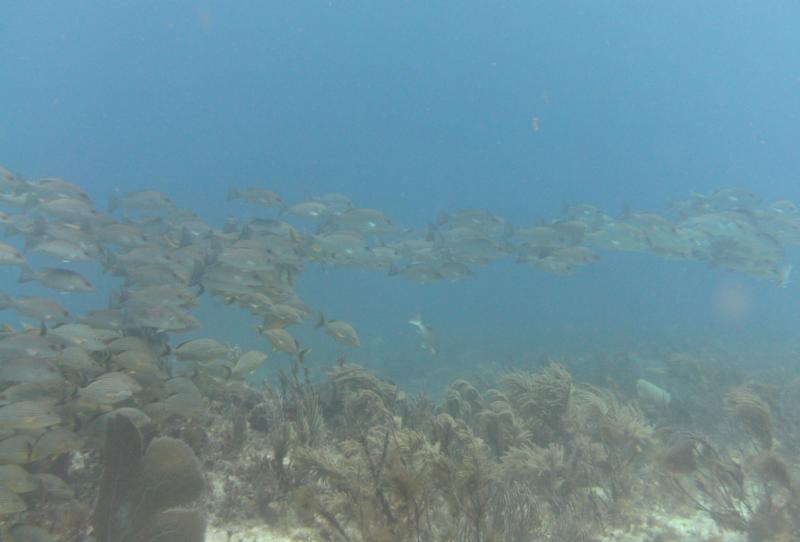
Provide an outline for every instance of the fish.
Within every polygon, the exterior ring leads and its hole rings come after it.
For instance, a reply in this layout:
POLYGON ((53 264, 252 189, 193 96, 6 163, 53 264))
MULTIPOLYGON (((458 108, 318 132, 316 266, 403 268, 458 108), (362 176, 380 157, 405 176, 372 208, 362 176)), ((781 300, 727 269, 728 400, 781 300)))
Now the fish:
POLYGON ((55 457, 67 453, 81 450, 84 443, 84 439, 70 430, 62 427, 56 427, 44 433, 33 443, 29 457, 30 461, 38 461, 51 457, 55 457))
POLYGON ((127 374, 120 372, 108 372, 98 377, 86 386, 77 390, 77 401, 79 408, 90 408, 108 406, 124 401, 132 397, 134 394, 142 391, 142 387, 137 381, 127 374))
POLYGON ((127 326, 150 328, 160 332, 170 332, 179 333, 197 330, 202 326, 201 322, 189 312, 178 307, 167 304, 154 305, 140 302, 127 302, 124 307, 124 321, 127 326))
POLYGON ((34 430, 46 428, 61 423, 61 417, 56 414, 51 402, 43 400, 38 401, 21 401, 13 403, 0 407, 0 429, 34 430))
POLYGON ((266 353, 252 350, 246 352, 239 356, 235 364, 230 373, 230 378, 241 378, 255 371, 265 362, 268 357, 266 353))
POLYGON ((281 197, 276 193, 270 190, 255 187, 251 187, 241 190, 235 185, 231 184, 228 190, 227 197, 228 201, 233 200, 240 199, 248 203, 254 204, 270 208, 284 209, 286 206, 281 197))
POLYGON ((304 358, 310 351, 308 348, 302 349, 299 343, 289 332, 282 328, 274 329, 266 329, 259 325, 256 330, 270 342, 273 350, 283 352, 297 358, 302 362, 304 358))
POLYGON ((0 465, 0 487, 4 487, 18 494, 28 493, 38 488, 36 481, 25 468, 18 465, 0 465))
POLYGON ((15 514, 26 511, 27 507, 24 500, 11 490, 3 486, 0 486, 0 516, 15 514))
POLYGON ((122 249, 127 249, 141 247, 148 245, 152 240, 149 236, 133 225, 129 223, 123 223, 117 222, 103 226, 102 228, 95 228, 92 232, 99 242, 117 246, 122 249))
POLYGON ((158 212, 171 211, 176 209, 175 203, 163 193, 153 190, 145 190, 126 193, 125 195, 112 194, 109 196, 108 211, 112 213, 119 209, 122 209, 127 212, 134 211, 145 212, 154 211, 158 212))
MULTIPOLYGON (((61 478, 51 473, 42 472, 32 474, 33 479, 47 496, 59 500, 69 500, 75 498, 75 491, 61 478)), ((27 540, 33 542, 43 542, 46 540, 56 540, 52 538, 41 538, 45 535, 43 529, 31 526, 17 526, 12 529, 12 535, 18 540, 27 540), (24 534, 21 531, 21 527, 29 527, 24 534), (35 532, 34 529, 35 529, 41 532, 35 532)))
POLYGON ((329 228, 352 231, 364 234, 370 234, 375 235, 395 233, 396 227, 394 223, 380 211, 368 208, 358 208, 352 207, 342 212, 333 214, 328 216, 326 221, 323 225, 323 229, 329 228))
POLYGON ((25 188, 35 193, 38 198, 46 200, 61 198, 72 198, 87 201, 89 201, 89 197, 85 190, 77 184, 58 178, 44 178, 39 180, 27 182, 25 188))
POLYGON ((200 362, 209 362, 222 359, 227 359, 230 350, 229 347, 214 339, 208 338, 199 338, 184 342, 172 349, 172 353, 177 358, 181 360, 188 360, 200 362))
POLYGON ((317 322, 316 327, 323 328, 326 333, 338 342, 349 346, 360 347, 361 345, 359 337, 356 331, 351 324, 343 321, 333 320, 326 320, 324 314, 320 313, 317 322))
POLYGON ((287 212, 295 216, 302 218, 311 218, 316 219, 321 218, 328 212, 328 208, 325 204, 318 201, 306 201, 288 207, 287 212))
POLYGON ((41 358, 55 358, 67 344, 63 339, 51 334, 43 333, 40 331, 36 333, 30 332, 14 332, 0 340, 0 356, 10 358, 14 357, 31 356, 41 358))
POLYGON ((273 303, 270 299, 263 309, 264 312, 263 327, 267 329, 282 328, 292 325, 300 324, 304 322, 308 316, 307 310, 282 303, 273 303))
POLYGON ((447 261, 440 264, 437 269, 438 273, 443 279, 451 281, 461 280, 472 276, 472 270, 465 263, 454 261, 447 261))
POLYGON ((0 310, 7 309, 12 309, 16 311, 18 315, 30 318, 40 322, 45 322, 49 324, 58 324, 70 321, 71 316, 68 310, 56 301, 45 297, 26 297, 12 298, 0 291, 0 310))
POLYGON ((86 246, 68 241, 57 239, 41 239, 36 241, 30 248, 30 252, 38 252, 66 263, 75 262, 86 262, 95 260, 95 257, 86 246))
POLYGON ((439 353, 439 342, 437 333, 430 327, 423 322, 420 314, 417 314, 407 322, 416 329, 421 339, 421 348, 436 357, 439 353))
POLYGON ((36 205, 38 200, 34 194, 28 193, 10 193, 0 192, 0 202, 4 203, 4 204, 22 209, 28 209, 36 205))
POLYGON ((129 350, 113 355, 108 361, 108 366, 114 370, 124 372, 136 378, 143 374, 156 374, 160 371, 158 359, 150 352, 135 350, 129 350))
POLYGON ((165 391, 168 395, 172 395, 182 393, 186 393, 199 395, 202 393, 191 379, 184 377, 175 377, 164 382, 165 391))
POLYGON ((48 402, 52 400, 60 400, 68 393, 70 387, 64 378, 63 379, 59 373, 57 381, 54 377, 51 381, 38 382, 36 381, 24 381, 11 384, 7 382, 1 385, 8 386, 0 392, 0 406, 3 406, 24 401, 43 401, 48 402))
MULTIPOLYGON (((206 401, 200 393, 179 393, 170 396, 161 401, 173 415, 181 416, 186 418, 201 419, 205 418, 208 413, 208 405, 206 401)), ((144 411, 147 412, 147 407, 144 411)))
POLYGON ((338 212, 340 213, 354 206, 351 199, 343 194, 335 193, 327 193, 311 197, 311 200, 322 204, 326 206, 326 208, 332 212, 338 212))
POLYGON ((331 231, 313 237, 308 245, 308 249, 314 257, 330 261, 345 262, 349 260, 355 259, 371 252, 367 242, 360 233, 349 231, 331 231))
POLYGON ((30 435, 21 435, 15 435, 0 441, 0 464, 8 464, 23 465, 29 463, 32 449, 35 438, 30 435))
POLYGON ((148 304, 171 304, 179 307, 192 308, 198 305, 198 297, 197 293, 186 285, 178 283, 168 283, 166 284, 152 284, 134 285, 124 289, 120 297, 121 302, 133 300, 137 303, 148 304))
POLYGON ((35 384, 38 386, 56 386, 63 385, 64 379, 55 364, 48 360, 35 357, 22 357, 3 360, 0 364, 0 384, 23 383, 35 384))
POLYGON ((43 286, 64 293, 90 293, 96 290, 90 281, 77 272, 66 269, 45 267, 37 271, 25 265, 17 281, 21 283, 36 281, 43 286))
POLYGON ((103 371, 103 367, 83 348, 78 346, 68 346, 59 353, 56 359, 59 366, 88 376, 95 375, 103 371))
POLYGON ((79 224, 86 223, 93 223, 99 218, 97 211, 93 208, 88 200, 78 198, 63 197, 41 202, 37 206, 37 210, 51 216, 79 224))
POLYGON ((26 265, 25 259, 18 249, 12 246, 2 242, 0 242, 0 266, 22 266, 26 265))
POLYGON ((395 265, 390 266, 388 276, 398 276, 421 283, 427 283, 436 281, 445 278, 436 266, 424 263, 410 264, 401 268, 395 265))

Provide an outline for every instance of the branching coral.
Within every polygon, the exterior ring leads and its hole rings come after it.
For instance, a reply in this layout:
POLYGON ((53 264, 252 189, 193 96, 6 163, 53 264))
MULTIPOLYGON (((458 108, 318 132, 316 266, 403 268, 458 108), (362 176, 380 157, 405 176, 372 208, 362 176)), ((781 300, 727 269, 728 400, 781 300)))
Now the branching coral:
POLYGON ((745 532, 749 520, 755 510, 754 504, 748 497, 744 471, 739 464, 720 454, 708 440, 698 435, 686 433, 676 433, 669 441, 663 455, 663 464, 672 475, 671 480, 675 487, 689 499, 699 509, 707 513, 721 526, 745 532))
POLYGON ((570 448, 583 456, 577 463, 582 465, 592 485, 602 487, 611 499, 616 501, 626 496, 632 488, 636 460, 641 457, 644 451, 652 441, 653 430, 645 421, 644 416, 635 403, 620 401, 611 391, 589 386, 578 386, 573 394, 573 403, 569 418, 570 432, 573 436, 573 444, 570 448))
POLYGON ((475 423, 476 433, 483 438, 492 449, 494 455, 498 458, 512 446, 521 445, 532 437, 531 433, 526 429, 521 421, 516 415, 511 405, 502 393, 496 390, 488 390, 486 407, 475 416, 475 423))
POLYGON ((553 509, 560 509, 573 489, 571 475, 564 448, 558 444, 550 444, 546 449, 532 444, 511 448, 503 457, 499 468, 502 479, 509 481, 524 482, 536 494, 547 501, 553 509))
POLYGON ((530 429, 536 442, 543 445, 559 440, 564 429, 563 425, 573 387, 570 375, 564 368, 556 364, 552 364, 540 373, 515 372, 506 375, 500 383, 514 410, 530 429))
POLYGON ((349 438, 363 432, 370 427, 383 424, 392 417, 394 411, 403 400, 396 386, 382 380, 355 364, 342 364, 330 370, 325 391, 322 395, 321 407, 329 426, 340 433, 342 437, 349 438))
POLYGON ((771 409, 767 403, 752 390, 746 387, 740 387, 732 390, 726 394, 725 399, 726 408, 728 411, 762 450, 770 450, 773 445, 773 435, 771 409))
POLYGON ((468 423, 472 422, 475 416, 479 413, 482 408, 482 400, 479 391, 465 380, 459 379, 452 383, 448 389, 444 407, 445 411, 454 418, 463 420, 468 423))
POLYGON ((384 541, 415 541, 434 540, 434 526, 442 525, 442 493, 434 483, 441 455, 430 445, 422 434, 415 431, 375 427, 361 438, 343 442, 340 451, 329 451, 300 448, 293 458, 297 467, 307 474, 308 480, 317 490, 303 488, 297 492, 296 498, 343 540, 384 541))

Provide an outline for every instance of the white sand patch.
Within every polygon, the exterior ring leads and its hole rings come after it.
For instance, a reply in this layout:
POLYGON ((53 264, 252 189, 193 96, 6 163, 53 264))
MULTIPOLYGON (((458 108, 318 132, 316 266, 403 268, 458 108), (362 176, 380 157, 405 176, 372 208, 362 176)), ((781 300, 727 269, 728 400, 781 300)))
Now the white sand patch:
POLYGON ((230 525, 212 526, 208 527, 206 535, 206 542, 318 542, 319 539, 312 536, 310 531, 299 529, 289 533, 277 533, 272 531, 268 526, 253 524, 228 524, 230 525))

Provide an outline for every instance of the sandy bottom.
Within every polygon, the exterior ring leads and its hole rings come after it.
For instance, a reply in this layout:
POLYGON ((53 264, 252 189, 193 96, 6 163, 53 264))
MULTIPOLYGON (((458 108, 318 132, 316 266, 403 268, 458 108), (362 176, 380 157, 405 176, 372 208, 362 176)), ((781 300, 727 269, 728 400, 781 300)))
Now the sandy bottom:
POLYGON ((212 526, 208 527, 206 535, 206 542, 318 542, 319 540, 309 531, 299 529, 289 533, 284 532, 279 534, 262 525, 254 524, 250 525, 244 524, 230 524, 232 525, 212 526))
POLYGON ((700 514, 690 517, 684 517, 670 516, 664 513, 657 512, 648 515, 647 520, 644 524, 625 530, 611 530, 604 536, 599 539, 603 542, 746 542, 747 538, 745 534, 722 531, 711 518, 704 514, 700 514))
MULTIPOLYGON (((721 531, 710 517, 701 514, 691 517, 672 517, 662 513, 649 514, 647 523, 625 530, 612 530, 598 540, 605 542, 746 542, 746 535, 721 531)), ((293 532, 279 534, 262 525, 231 524, 233 525, 209 526, 206 542, 322 542, 310 531, 299 529, 293 532)))

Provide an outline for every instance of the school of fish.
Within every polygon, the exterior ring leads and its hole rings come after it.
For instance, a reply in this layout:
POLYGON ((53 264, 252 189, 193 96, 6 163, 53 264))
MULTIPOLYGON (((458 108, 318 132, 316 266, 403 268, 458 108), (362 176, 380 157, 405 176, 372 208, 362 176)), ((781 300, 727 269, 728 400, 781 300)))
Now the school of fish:
MULTIPOLYGON (((19 321, 0 330, 0 517, 26 509, 21 495, 39 489, 52 494, 70 494, 70 486, 53 474, 28 467, 73 451, 100 446, 105 423, 115 414, 127 415, 137 427, 175 417, 204 418, 208 395, 221 388, 228 393, 248 387, 247 378, 268 360, 267 351, 242 351, 208 336, 180 342, 175 337, 202 327, 193 310, 204 293, 250 312, 259 320, 255 330, 271 348, 301 363, 308 352, 293 336, 290 328, 310 322, 340 344, 359 348, 361 341, 354 324, 326 317, 299 298, 292 287, 307 265, 358 267, 422 283, 469 278, 475 268, 506 257, 559 276, 598 262, 603 251, 645 252, 668 258, 692 259, 787 286, 791 273, 784 247, 800 243, 800 210, 790 201, 765 202, 745 189, 726 188, 673 203, 672 218, 653 213, 627 211, 615 218, 588 204, 566 206, 561 217, 518 228, 485 210, 443 211, 427 229, 401 229, 380 210, 358 207, 344 194, 325 194, 291 205, 270 189, 229 187, 230 206, 245 204, 264 208, 265 217, 246 220, 231 218, 220 226, 210 225, 160 192, 151 190, 112 195, 106 211, 98 209, 79 185, 52 177, 30 182, 0 167, 0 221, 8 239, 0 243, 0 265, 19 268, 19 283, 35 282, 54 293, 76 295, 96 290, 91 281, 70 266, 75 262, 93 262, 102 272, 120 278, 121 290, 112 292, 107 306, 78 315, 53 297, 0 295, 0 308, 15 312, 19 321), (36 269, 27 262, 33 253, 53 263, 36 269)), ((432 356, 440 351, 435 330, 416 316, 408 322, 419 333, 422 348, 432 356)))

